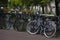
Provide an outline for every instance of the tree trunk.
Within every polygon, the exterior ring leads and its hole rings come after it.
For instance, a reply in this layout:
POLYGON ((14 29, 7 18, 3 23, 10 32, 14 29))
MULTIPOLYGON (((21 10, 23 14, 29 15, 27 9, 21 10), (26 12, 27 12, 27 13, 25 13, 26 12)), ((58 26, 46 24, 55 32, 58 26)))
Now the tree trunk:
POLYGON ((44 6, 42 4, 42 11, 44 15, 44 6))
POLYGON ((48 5, 49 3, 50 13, 52 12, 52 8, 50 2, 49 1, 48 5))
POLYGON ((56 15, 59 16, 59 10, 58 6, 59 2, 56 0, 55 0, 56 10, 56 15))
POLYGON ((45 13, 48 13, 48 6, 47 8, 48 5, 46 3, 45 8, 45 13))

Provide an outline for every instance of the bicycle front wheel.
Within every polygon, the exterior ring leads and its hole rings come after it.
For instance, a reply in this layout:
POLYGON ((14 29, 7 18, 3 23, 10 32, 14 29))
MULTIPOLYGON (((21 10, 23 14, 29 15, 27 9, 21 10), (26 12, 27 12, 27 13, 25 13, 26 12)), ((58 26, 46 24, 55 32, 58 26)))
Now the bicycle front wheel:
POLYGON ((56 25, 54 21, 46 21, 45 28, 44 29, 44 33, 45 37, 50 38, 54 36, 55 36, 56 30, 56 25))

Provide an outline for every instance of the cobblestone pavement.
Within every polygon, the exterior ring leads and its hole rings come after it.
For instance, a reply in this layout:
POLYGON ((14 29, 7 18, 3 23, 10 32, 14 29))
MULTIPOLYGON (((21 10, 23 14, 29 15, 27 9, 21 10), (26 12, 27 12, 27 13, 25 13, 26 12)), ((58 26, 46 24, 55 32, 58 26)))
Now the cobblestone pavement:
POLYGON ((26 32, 20 32, 12 30, 0 30, 0 40, 60 40, 60 38, 59 37, 55 38, 57 37, 51 38, 49 38, 49 39, 39 34, 35 35, 31 35, 26 32))

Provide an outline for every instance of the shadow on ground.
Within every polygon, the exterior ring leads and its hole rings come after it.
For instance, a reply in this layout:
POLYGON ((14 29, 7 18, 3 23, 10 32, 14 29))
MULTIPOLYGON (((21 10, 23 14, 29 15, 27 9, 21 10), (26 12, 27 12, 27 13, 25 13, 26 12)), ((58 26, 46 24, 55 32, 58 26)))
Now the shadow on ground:
POLYGON ((55 37, 58 38, 60 38, 60 31, 57 32, 55 37))

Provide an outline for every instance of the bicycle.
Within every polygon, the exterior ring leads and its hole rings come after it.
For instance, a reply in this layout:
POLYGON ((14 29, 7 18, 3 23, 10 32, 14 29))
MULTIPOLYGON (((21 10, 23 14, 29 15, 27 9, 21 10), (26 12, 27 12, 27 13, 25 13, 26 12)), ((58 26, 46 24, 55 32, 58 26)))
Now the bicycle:
POLYGON ((28 23, 27 26, 26 31, 30 34, 37 34, 40 30, 40 33, 42 33, 46 36, 44 37, 50 38, 54 36, 56 32, 56 25, 55 21, 54 21, 50 18, 48 17, 53 17, 53 15, 47 15, 43 14, 39 16, 38 16, 33 20, 28 23))
POLYGON ((15 30, 20 31, 22 31, 23 27, 25 22, 23 18, 24 18, 22 13, 19 13, 19 12, 15 14, 16 16, 15 21, 13 26, 15 30))
POLYGON ((13 26, 13 25, 15 21, 15 15, 16 17, 15 12, 16 11, 12 11, 7 14, 6 15, 6 26, 7 28, 5 29, 11 30, 9 29, 14 29, 13 26))

